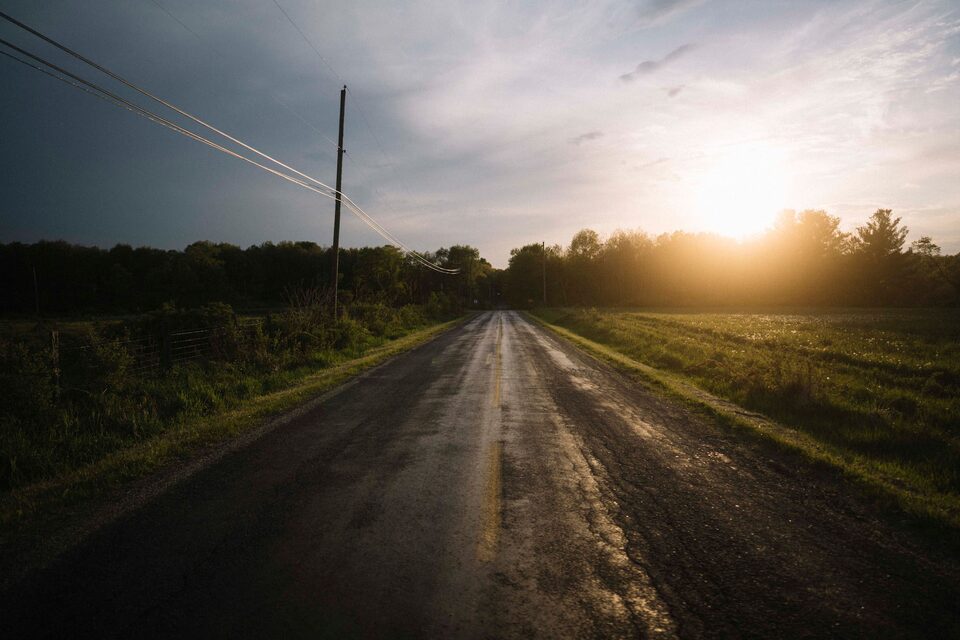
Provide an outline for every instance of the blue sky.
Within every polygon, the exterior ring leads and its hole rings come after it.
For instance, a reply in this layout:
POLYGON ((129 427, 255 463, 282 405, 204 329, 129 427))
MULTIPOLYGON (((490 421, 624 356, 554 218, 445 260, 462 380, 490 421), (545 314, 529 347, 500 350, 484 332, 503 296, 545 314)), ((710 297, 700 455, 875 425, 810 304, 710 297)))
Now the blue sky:
MULTIPOLYGON (((384 2, 321 3, 279 0, 334 70, 318 58, 270 0, 3 0, 3 10, 247 141, 328 183, 334 178, 338 88, 342 78, 349 86, 344 191, 407 244, 425 250, 462 242, 474 245, 497 266, 505 266, 510 248, 531 242, 566 243, 579 228, 714 231, 744 238, 763 229, 781 208, 824 208, 851 229, 878 207, 893 208, 911 229, 911 240, 929 234, 949 253, 960 251, 960 10, 954 2, 699 2, 694 0, 570 3, 384 2)), ((104 246, 121 243, 178 248, 199 238, 240 244, 303 239, 330 243, 333 203, 5 60, 0 60, 0 175, 0 241, 58 238, 104 246)), ((342 238, 348 247, 381 242, 358 221, 347 219, 342 238)), ((62 62, 64 57, 3 23, 0 36, 62 62)))

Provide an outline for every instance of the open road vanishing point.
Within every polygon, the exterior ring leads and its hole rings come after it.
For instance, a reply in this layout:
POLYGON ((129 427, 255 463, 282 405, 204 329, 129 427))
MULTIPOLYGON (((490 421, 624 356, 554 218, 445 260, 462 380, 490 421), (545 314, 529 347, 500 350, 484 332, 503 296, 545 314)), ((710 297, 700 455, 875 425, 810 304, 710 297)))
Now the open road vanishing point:
POLYGON ((151 501, 103 527, 50 565, 28 576, 4 596, 0 633, 4 637, 505 637, 956 637, 960 632, 960 575, 955 558, 925 550, 836 477, 712 423, 709 419, 630 380, 514 312, 487 312, 347 384, 330 398, 178 483, 151 501))

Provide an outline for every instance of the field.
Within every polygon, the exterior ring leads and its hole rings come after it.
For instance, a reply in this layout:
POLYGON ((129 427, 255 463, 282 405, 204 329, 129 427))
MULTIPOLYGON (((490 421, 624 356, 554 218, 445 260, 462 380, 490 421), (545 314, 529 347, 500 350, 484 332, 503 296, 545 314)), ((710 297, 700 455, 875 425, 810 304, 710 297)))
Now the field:
POLYGON ((874 486, 892 487, 905 510, 940 521, 957 521, 960 502, 960 313, 954 310, 840 310, 782 313, 546 309, 535 313, 544 320, 761 414, 803 434, 844 470, 874 486))

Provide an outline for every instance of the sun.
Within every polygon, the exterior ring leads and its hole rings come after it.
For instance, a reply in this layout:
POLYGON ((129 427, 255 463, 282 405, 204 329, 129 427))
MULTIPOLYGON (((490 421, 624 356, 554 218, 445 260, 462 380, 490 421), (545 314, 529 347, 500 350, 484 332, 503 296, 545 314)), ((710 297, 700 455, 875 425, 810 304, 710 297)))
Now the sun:
POLYGON ((764 146, 743 146, 725 152, 714 160, 700 179, 695 190, 695 205, 698 216, 706 230, 741 239, 761 232, 772 224, 777 213, 786 207, 786 175, 782 153, 772 148, 764 146))

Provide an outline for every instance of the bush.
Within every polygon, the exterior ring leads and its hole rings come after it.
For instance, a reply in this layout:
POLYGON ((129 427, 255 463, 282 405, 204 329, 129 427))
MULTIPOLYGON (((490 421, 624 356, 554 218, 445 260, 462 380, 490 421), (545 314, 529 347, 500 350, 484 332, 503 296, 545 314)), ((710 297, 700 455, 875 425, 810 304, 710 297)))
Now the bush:
POLYGON ((369 342, 372 336, 370 331, 360 322, 352 318, 345 313, 340 319, 336 326, 334 333, 335 336, 333 345, 337 350, 346 351, 355 351, 364 346, 369 342))
POLYGON ((0 383, 4 392, 0 394, 0 413, 4 418, 37 424, 49 419, 55 406, 57 393, 51 361, 48 353, 23 343, 7 343, 0 346, 0 383))
POLYGON ((381 303, 355 303, 349 306, 349 315, 367 328, 370 334, 378 337, 386 335, 390 329, 395 329, 398 322, 398 313, 396 309, 388 307, 381 303))
POLYGON ((442 293, 432 292, 424 309, 425 314, 430 318, 436 320, 443 320, 450 319, 459 315, 462 311, 458 302, 452 296, 442 293))

